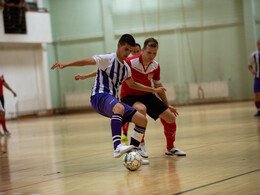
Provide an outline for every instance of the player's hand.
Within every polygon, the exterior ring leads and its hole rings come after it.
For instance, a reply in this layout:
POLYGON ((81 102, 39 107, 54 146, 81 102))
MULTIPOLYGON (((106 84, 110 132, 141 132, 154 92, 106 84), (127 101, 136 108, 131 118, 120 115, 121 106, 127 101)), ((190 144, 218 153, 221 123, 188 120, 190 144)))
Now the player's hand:
POLYGON ((166 88, 162 87, 157 87, 159 88, 153 88, 155 89, 155 93, 161 93, 166 91, 166 88))
POLYGON ((75 80, 84 80, 85 78, 86 77, 82 74, 78 74, 75 76, 75 80))
POLYGON ((251 71, 252 75, 256 75, 256 71, 253 70, 251 71))
POLYGON ((2 110, 0 110, 0 119, 4 118, 5 114, 6 113, 2 110))
POLYGON ((58 67, 58 68, 63 69, 64 67, 65 66, 61 63, 56 61, 51 68, 53 70, 58 67))
POLYGON ((176 118, 179 114, 175 108, 172 106, 170 105, 168 106, 170 110, 175 116, 176 118))
POLYGON ((14 91, 13 94, 15 98, 17 95, 14 91))

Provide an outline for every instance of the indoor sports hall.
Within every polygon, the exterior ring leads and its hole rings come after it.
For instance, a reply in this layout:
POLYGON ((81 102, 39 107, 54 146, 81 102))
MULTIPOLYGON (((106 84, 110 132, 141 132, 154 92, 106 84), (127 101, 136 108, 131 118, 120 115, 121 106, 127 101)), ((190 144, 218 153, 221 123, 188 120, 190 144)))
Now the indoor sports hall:
MULTIPOLYGON (((17 194, 32 195, 131 194, 152 194, 223 195, 237 194, 260 195, 260 110, 260 94, 257 88, 260 66, 260 0, 0 0, 0 98, 1 102, 0 119, 0 195, 12 195, 17 194), (68 67, 51 69, 56 61, 61 63, 90 58, 96 55, 116 52, 119 47, 118 41, 123 34, 131 34, 142 48, 146 39, 152 37, 158 41, 159 45, 155 59, 160 65, 160 81, 165 88, 168 102, 177 110, 176 125, 175 146, 185 152, 187 156, 166 155, 166 138, 164 132, 164 127, 159 119, 155 121, 146 114, 148 121, 145 133, 145 143, 149 164, 143 164, 137 171, 129 171, 124 165, 124 154, 119 158, 114 158, 113 140, 111 136, 112 120, 95 112, 91 105, 92 86, 96 84, 95 77, 82 80, 75 80, 76 74, 87 74, 97 70, 97 66, 68 67)), ((129 145, 135 124, 130 123, 127 138, 123 143, 129 145)))

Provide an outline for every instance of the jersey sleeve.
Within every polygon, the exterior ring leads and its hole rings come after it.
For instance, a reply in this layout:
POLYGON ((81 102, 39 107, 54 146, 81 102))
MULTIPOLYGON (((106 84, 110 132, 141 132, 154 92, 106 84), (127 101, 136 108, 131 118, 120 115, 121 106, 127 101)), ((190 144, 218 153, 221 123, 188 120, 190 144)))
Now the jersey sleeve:
POLYGON ((101 70, 105 70, 112 62, 113 58, 113 54, 105 54, 103 55, 94 55, 93 57, 96 62, 97 67, 101 69, 101 70))
POLYGON ((158 84, 158 83, 162 82, 160 80, 160 67, 158 63, 158 68, 157 68, 153 77, 153 82, 158 84))
POLYGON ((253 53, 249 56, 248 65, 254 65, 255 64, 254 57, 254 53, 253 53))

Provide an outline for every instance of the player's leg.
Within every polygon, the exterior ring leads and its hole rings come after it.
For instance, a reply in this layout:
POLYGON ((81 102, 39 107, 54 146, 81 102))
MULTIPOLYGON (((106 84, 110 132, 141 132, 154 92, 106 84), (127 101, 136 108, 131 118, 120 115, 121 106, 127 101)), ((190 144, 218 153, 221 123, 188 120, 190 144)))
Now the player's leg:
MULTIPOLYGON (((10 133, 7 129, 6 126, 5 113, 6 112, 2 113, 2 115, 0 119, 0 123, 2 126, 4 133, 4 135, 8 135, 6 136, 10 135, 10 133)), ((3 109, 4 107, 4 97, 2 96, 1 95, 0 99, 3 109)))
POLYGON ((256 109, 257 107, 257 111, 255 115, 253 116, 257 117, 260 116, 260 79, 256 78, 254 80, 254 88, 255 98, 254 98, 256 109))
POLYGON ((260 92, 256 92, 255 95, 255 99, 254 97, 255 103, 255 107, 256 105, 257 110, 256 114, 253 116, 257 117, 260 116, 260 92))
MULTIPOLYGON (((2 120, 4 119, 5 115, 5 114, 4 110, 0 110, 0 121, 2 125, 2 120)), ((5 135, 1 133, 1 132, 0 130, 0 136, 5 135)))
MULTIPOLYGON (((123 98, 122 97, 121 101, 126 104, 133 107, 134 108, 145 116, 146 116, 146 112, 147 110, 145 105, 139 101, 139 100, 141 96, 127 96, 123 98)), ((145 158, 148 158, 148 155, 146 151, 144 139, 144 135, 139 146, 138 151, 141 156, 145 158)), ((145 131, 144 134, 145 136, 145 131)))
POLYGON ((179 156, 186 156, 186 153, 183 151, 174 146, 176 131, 177 127, 176 124, 176 120, 174 115, 170 110, 168 107, 163 113, 159 115, 162 125, 163 123, 164 128, 164 132, 166 139, 167 145, 165 154, 168 155, 173 155, 175 154, 179 156))
MULTIPOLYGON (((125 113, 125 106, 120 103, 117 99, 109 94, 100 93, 102 94, 97 94, 91 97, 91 104, 95 111, 99 113, 104 116, 111 118, 111 127, 112 137, 114 148, 114 158, 118 158, 127 152, 134 148, 134 146, 126 146, 122 144, 121 143, 121 130, 123 117, 125 113)), ((127 110, 127 114, 130 115, 132 112, 134 115, 135 109, 132 108, 132 110, 130 109, 127 110)))
POLYGON ((121 141, 127 141, 128 140, 127 135, 129 126, 129 122, 126 122, 122 127, 122 131, 123 133, 121 137, 121 141))
MULTIPOLYGON (((135 102, 133 105, 129 105, 131 106, 136 109, 136 110, 140 112, 146 116, 146 108, 144 104, 143 106, 143 104, 139 102, 135 102)), ((129 126, 129 122, 126 122, 125 126, 124 124, 122 128, 123 133, 121 139, 123 141, 127 141, 127 134, 129 126)), ((144 137, 141 142, 142 143, 144 143, 144 137)), ((128 104, 125 102, 124 102, 124 103, 128 104)))
POLYGON ((147 124, 147 118, 141 113, 137 111, 133 116, 132 119, 132 121, 135 125, 131 138, 131 140, 130 144, 136 146, 134 147, 138 148, 143 137, 147 124))
MULTIPOLYGON (((145 135, 145 133, 144 131, 143 137, 140 144, 138 148, 138 151, 141 156, 145 158, 148 158, 148 153, 146 151, 145 143, 144 139, 145 135)), ((138 111, 145 116, 146 116, 146 112, 147 112, 146 106, 142 103, 138 101, 139 102, 135 102, 132 107, 136 109, 138 111)))
POLYGON ((170 110, 167 105, 166 105, 158 98, 153 94, 149 94, 145 96, 144 95, 142 102, 146 105, 147 109, 147 114, 156 121, 158 117, 159 118, 162 119, 161 121, 164 127, 164 132, 166 139, 167 144, 166 151, 170 151, 172 155, 173 154, 182 155, 186 155, 186 153, 174 147, 175 136, 176 130, 176 124, 175 120, 176 120, 174 115, 170 110), (176 151, 178 150, 179 152, 176 151))

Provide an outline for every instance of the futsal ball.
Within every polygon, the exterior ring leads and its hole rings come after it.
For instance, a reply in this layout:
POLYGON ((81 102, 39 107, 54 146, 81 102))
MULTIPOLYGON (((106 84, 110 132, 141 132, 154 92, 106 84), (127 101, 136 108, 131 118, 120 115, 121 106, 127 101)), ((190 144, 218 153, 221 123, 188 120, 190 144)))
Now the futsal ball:
POLYGON ((139 153, 138 153, 134 151, 131 152, 128 153, 127 152, 123 158, 123 163, 126 168, 131 171, 135 171, 135 170, 139 169, 142 164, 142 158, 139 153))

